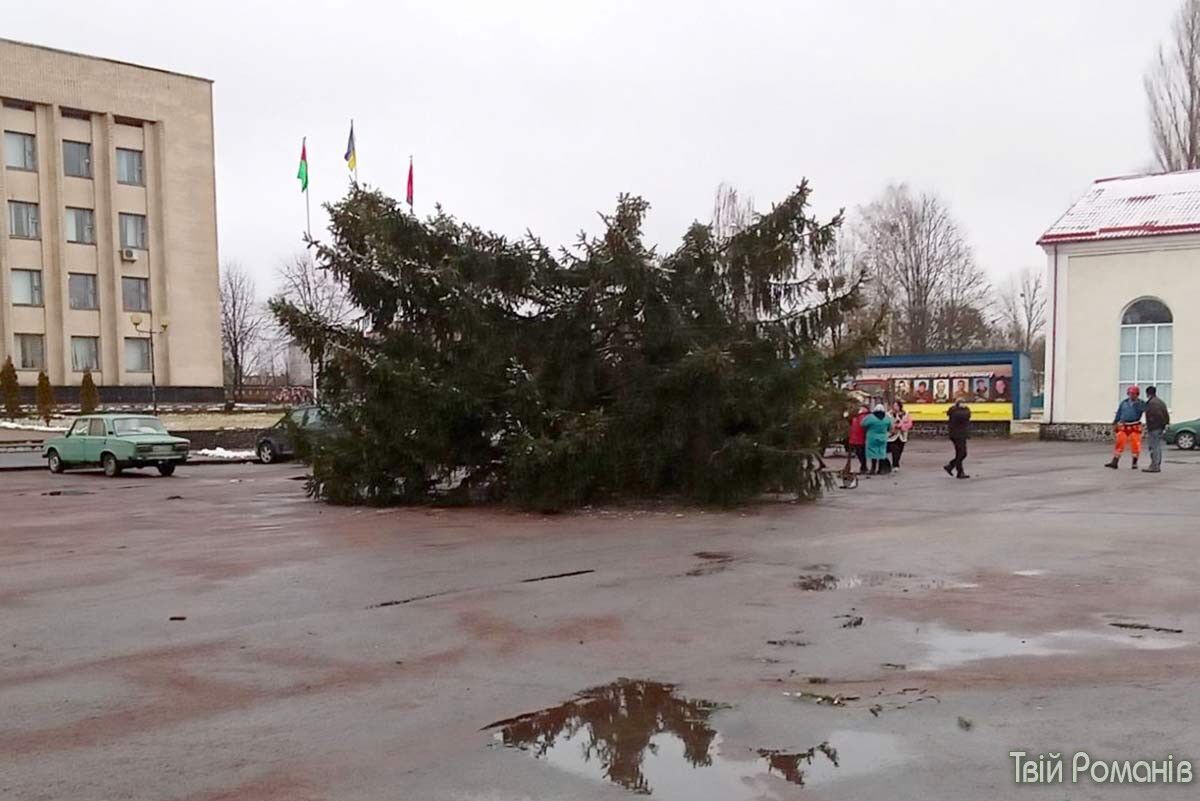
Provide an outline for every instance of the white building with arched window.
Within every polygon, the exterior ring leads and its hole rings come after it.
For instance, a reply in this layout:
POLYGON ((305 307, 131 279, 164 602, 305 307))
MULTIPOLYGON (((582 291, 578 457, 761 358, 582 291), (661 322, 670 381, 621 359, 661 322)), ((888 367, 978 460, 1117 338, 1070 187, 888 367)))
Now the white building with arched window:
POLYGON ((1038 241, 1047 254, 1050 294, 1046 375, 1045 421, 1052 423, 1110 423, 1119 401, 1130 385, 1155 386, 1177 420, 1200 417, 1200 242, 1200 170, 1177 173, 1100 179, 1038 241))

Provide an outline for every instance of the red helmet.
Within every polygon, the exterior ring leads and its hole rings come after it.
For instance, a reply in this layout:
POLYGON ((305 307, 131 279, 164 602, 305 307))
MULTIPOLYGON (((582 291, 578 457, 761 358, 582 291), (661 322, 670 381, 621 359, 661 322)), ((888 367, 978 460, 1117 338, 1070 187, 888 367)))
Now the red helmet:
POLYGON ((1132 396, 1140 396, 1140 390, 1137 385, 1133 385, 1128 388, 1127 393, 1132 396))

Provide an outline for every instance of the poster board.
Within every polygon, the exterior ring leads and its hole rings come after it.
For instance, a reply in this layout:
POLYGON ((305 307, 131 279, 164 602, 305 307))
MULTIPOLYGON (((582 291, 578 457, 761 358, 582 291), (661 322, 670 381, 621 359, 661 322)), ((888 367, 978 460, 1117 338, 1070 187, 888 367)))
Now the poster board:
POLYGON ((902 400, 913 421, 946 421, 946 412, 957 398, 964 398, 972 412, 972 419, 978 421, 1004 421, 1014 419, 1012 364, 954 366, 865 368, 851 383, 851 389, 874 401, 889 404, 894 400, 902 400))

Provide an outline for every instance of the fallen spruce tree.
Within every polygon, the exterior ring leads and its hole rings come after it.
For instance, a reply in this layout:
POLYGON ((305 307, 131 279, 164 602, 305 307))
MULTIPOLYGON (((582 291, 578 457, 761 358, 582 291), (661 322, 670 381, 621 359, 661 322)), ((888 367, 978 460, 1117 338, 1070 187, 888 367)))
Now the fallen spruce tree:
POLYGON ((826 480, 816 469, 815 450, 841 418, 846 397, 836 387, 860 362, 867 339, 830 335, 860 303, 860 280, 834 275, 827 265, 841 218, 820 222, 808 213, 809 189, 806 182, 772 209, 725 233, 694 223, 674 251, 662 256, 643 241, 642 224, 649 205, 638 197, 622 196, 599 237, 582 236, 574 247, 553 252, 532 235, 516 241, 464 224, 442 212, 422 221, 380 192, 357 188, 330 207, 330 240, 312 244, 316 262, 342 282, 363 316, 356 326, 335 326, 278 298, 271 305, 282 326, 322 368, 320 401, 328 423, 320 437, 302 437, 302 452, 312 465, 311 494, 332 503, 373 505, 506 500, 531 509, 558 510, 601 500, 671 496, 700 503, 735 504, 772 491, 815 497, 826 480))

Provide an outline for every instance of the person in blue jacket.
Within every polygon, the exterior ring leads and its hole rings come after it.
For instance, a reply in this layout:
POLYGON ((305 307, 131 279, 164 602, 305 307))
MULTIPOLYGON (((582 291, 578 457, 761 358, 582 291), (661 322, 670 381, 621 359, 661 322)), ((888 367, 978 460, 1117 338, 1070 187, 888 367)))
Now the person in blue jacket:
POLYGON ((889 473, 891 469, 887 451, 887 438, 894 425, 894 421, 886 412, 885 407, 881 404, 877 404, 871 413, 864 418, 861 424, 866 434, 866 456, 868 461, 870 475, 877 475, 889 473))
POLYGON ((1141 447, 1142 425, 1141 421, 1145 410, 1145 403, 1140 400, 1140 388, 1134 384, 1128 388, 1126 398, 1122 400, 1116 411, 1113 422, 1115 441, 1112 459, 1104 466, 1113 469, 1118 469, 1120 457, 1128 444, 1132 457, 1132 468, 1137 470, 1141 447))

